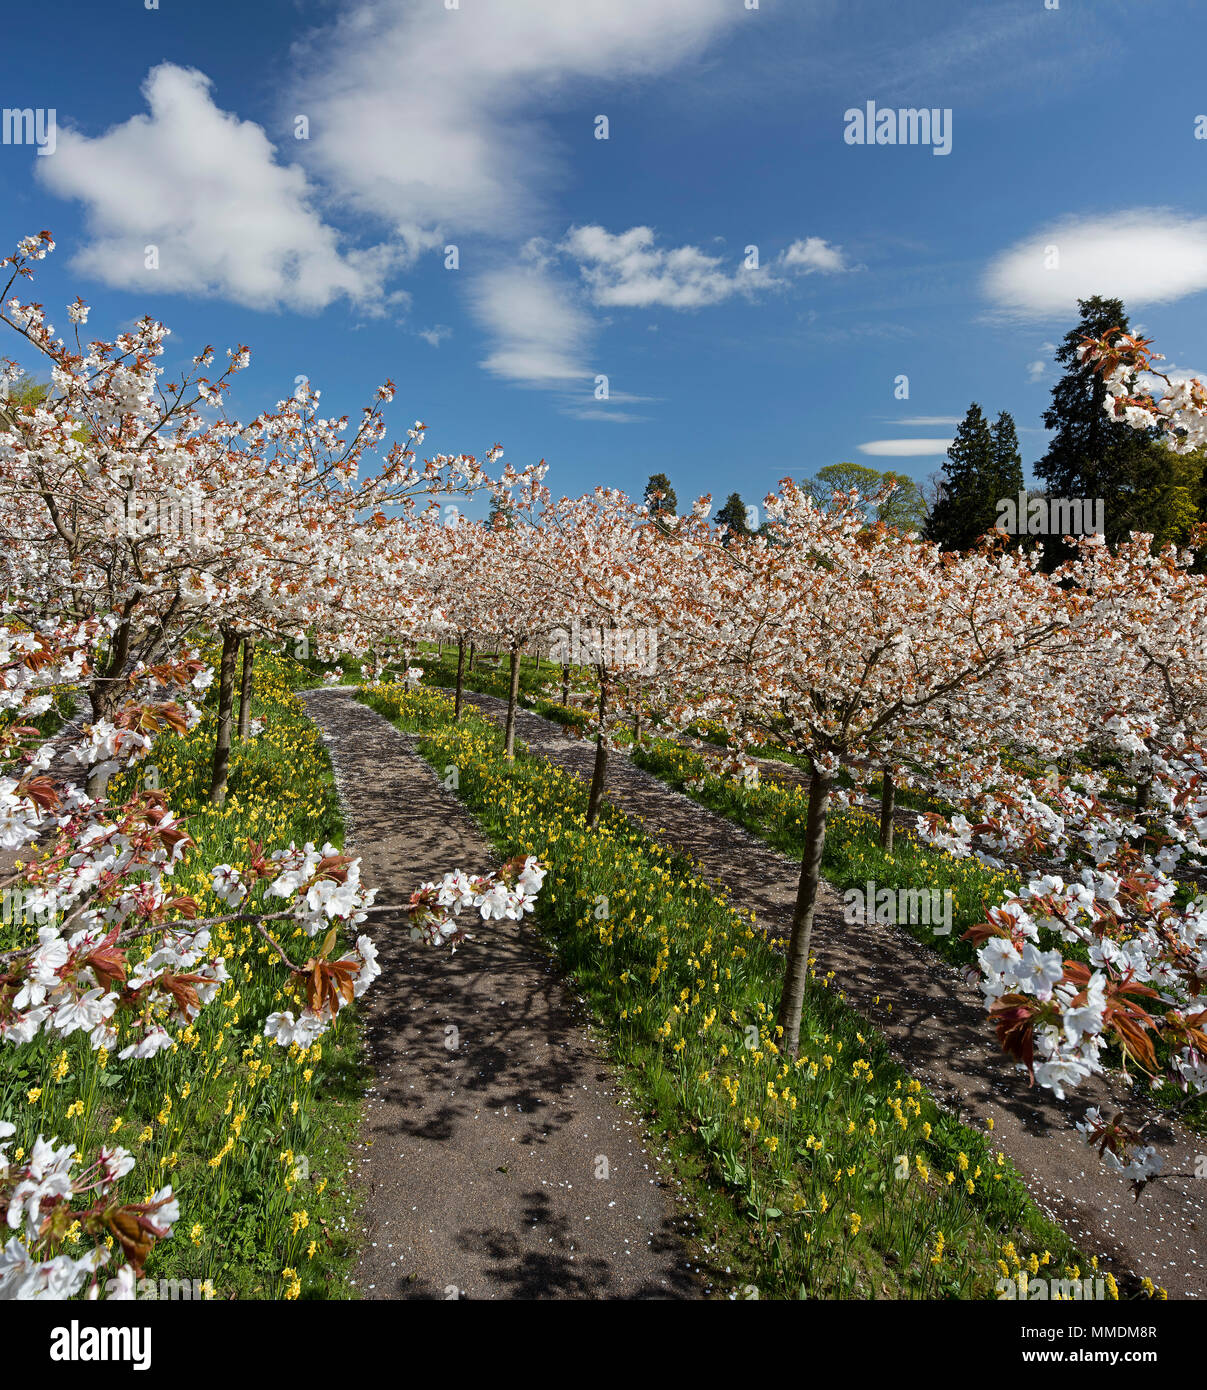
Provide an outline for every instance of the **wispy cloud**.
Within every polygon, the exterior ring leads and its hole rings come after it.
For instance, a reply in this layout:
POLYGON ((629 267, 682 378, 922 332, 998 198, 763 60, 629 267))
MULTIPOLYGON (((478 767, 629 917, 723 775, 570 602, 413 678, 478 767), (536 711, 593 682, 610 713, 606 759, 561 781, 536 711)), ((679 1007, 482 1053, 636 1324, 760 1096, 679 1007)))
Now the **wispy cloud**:
POLYGON ((931 438, 889 439, 869 441, 858 445, 859 451, 867 455, 885 457, 907 457, 945 455, 953 440, 949 438, 943 439, 931 438))
POLYGON ((935 416, 918 416, 895 419, 894 423, 910 427, 921 427, 954 426, 960 424, 961 416, 935 416))
POLYGON ((344 203, 389 222, 414 253, 471 232, 516 238, 533 233, 550 190, 562 177, 562 150, 544 120, 559 98, 603 82, 658 76, 696 57, 745 12, 729 0, 522 0, 473 0, 451 11, 440 3, 400 4, 393 0, 365 0, 308 42, 295 56, 303 73, 292 100, 311 117, 310 163, 344 203))
POLYGON ((597 330, 592 316, 575 303, 573 294, 550 273, 547 266, 538 262, 505 267, 485 272, 472 280, 469 293, 472 311, 493 345, 480 365, 493 375, 528 386, 560 387, 574 381, 585 382, 592 377, 586 354, 597 330))

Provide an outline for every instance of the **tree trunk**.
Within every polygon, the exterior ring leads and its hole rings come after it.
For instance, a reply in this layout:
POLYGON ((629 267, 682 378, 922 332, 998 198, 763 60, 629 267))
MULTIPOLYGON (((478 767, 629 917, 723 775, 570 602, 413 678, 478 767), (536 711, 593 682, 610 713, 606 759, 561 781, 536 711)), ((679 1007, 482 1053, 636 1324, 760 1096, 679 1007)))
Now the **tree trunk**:
POLYGON ((1151 798, 1151 778, 1137 779, 1135 798, 1135 817, 1140 827, 1139 833, 1133 837, 1133 842, 1139 845, 1143 844, 1147 834, 1148 814, 1151 798))
POLYGON ((443 659, 443 647, 444 643, 442 637, 438 644, 438 654, 437 658, 440 663, 443 659))
POLYGON ((608 758, 608 751, 604 736, 608 691, 606 679, 601 679, 599 703, 599 727, 592 779, 590 788, 586 822, 588 826, 594 826, 597 821, 605 784, 608 758))
POLYGON ((1151 794, 1151 780, 1146 778, 1142 780, 1137 780, 1135 798, 1135 812, 1138 819, 1142 818, 1149 806, 1151 794))
POLYGON ((470 645, 468 669, 471 674, 474 670, 475 650, 475 643, 471 641, 470 645))
POLYGON ((509 761, 514 759, 515 720, 520 678, 520 646, 516 645, 512 648, 508 702, 505 727, 505 745, 504 756, 509 761))
POLYGON ((894 830, 895 786, 893 776, 889 769, 885 768, 882 771, 882 783, 879 837, 880 849, 886 853, 892 853, 894 830))
POLYGON ((463 702, 463 689, 465 658, 465 643, 461 640, 458 644, 458 658, 456 679, 454 720, 459 720, 463 702))
POLYGON ((568 707, 569 701, 570 667, 569 663, 563 664, 562 677, 562 704, 568 707))
POLYGON ((785 1056, 795 1058, 798 1052, 802 1008, 809 970, 810 940, 821 873, 821 864, 825 838, 827 812, 833 781, 816 773, 811 777, 805 841, 791 936, 788 947, 783 987, 776 1022, 784 1029, 780 1044, 785 1056))
POLYGON ((242 650, 242 664, 239 700, 238 733, 240 740, 245 740, 249 737, 254 651, 254 641, 249 635, 243 639, 242 650))
POLYGON ((210 799, 214 805, 221 807, 225 803, 230 756, 235 677, 235 671, 240 639, 233 631, 224 630, 220 665, 217 737, 213 761, 210 799))
POLYGON ((112 639, 102 674, 95 676, 90 684, 89 693, 93 722, 98 722, 113 713, 117 704, 121 678, 128 658, 132 633, 129 619, 120 624, 112 639))

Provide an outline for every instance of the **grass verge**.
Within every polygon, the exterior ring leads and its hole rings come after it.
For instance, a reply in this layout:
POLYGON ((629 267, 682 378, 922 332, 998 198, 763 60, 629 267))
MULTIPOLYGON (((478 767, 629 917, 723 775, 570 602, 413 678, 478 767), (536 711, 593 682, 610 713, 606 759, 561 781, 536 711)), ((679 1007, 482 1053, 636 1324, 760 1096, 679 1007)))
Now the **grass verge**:
POLYGON ((771 1003, 777 998, 783 963, 744 914, 721 901, 686 860, 654 841, 615 808, 606 807, 595 830, 585 828, 586 784, 521 747, 514 762, 504 760, 499 728, 469 711, 454 725, 450 700, 437 692, 375 687, 360 698, 402 729, 420 734, 419 750, 436 768, 459 768, 459 794, 503 855, 535 853, 551 868, 538 916, 563 968, 574 978, 604 1027, 624 1079, 669 1149, 678 1175, 701 1217, 701 1239, 711 1263, 729 1266, 736 1286, 777 1298, 985 1298, 1021 1265, 1072 1278, 1089 1276, 1094 1265, 1033 1204, 1019 1176, 987 1135, 959 1123, 890 1057, 884 1039, 819 979, 807 991, 799 1059, 788 1062, 780 1051, 771 1003))
MULTIPOLYGON (((354 1009, 342 1011, 334 1028, 308 1050, 280 1048, 262 1037, 263 1018, 282 1005, 282 975, 270 962, 269 949, 250 927, 235 923, 214 928, 232 978, 171 1049, 148 1060, 123 1063, 90 1050, 83 1034, 0 1051, 0 1115, 17 1123, 13 1151, 27 1150, 38 1134, 74 1142, 85 1155, 105 1141, 131 1150, 137 1165, 122 1186, 123 1194, 173 1183, 183 1212, 173 1238, 155 1246, 145 1277, 209 1286, 217 1298, 349 1297, 355 1204, 349 1180, 364 1083, 354 1009)), ((221 810, 207 802, 216 721, 213 710, 185 737, 163 736, 147 762, 110 782, 109 797, 116 805, 148 781, 162 789, 197 844, 173 876, 179 893, 195 897, 202 917, 223 912, 209 885, 211 867, 223 862, 245 867, 249 838, 271 848, 308 841, 342 843, 342 826, 331 767, 317 730, 289 688, 303 678, 293 663, 262 652, 257 659, 252 713, 266 722, 264 734, 232 748, 228 800, 221 810)), ((35 928, 10 922, 0 936, 3 945, 23 945, 35 928)), ((156 939, 150 936, 131 948, 132 961, 156 939)))

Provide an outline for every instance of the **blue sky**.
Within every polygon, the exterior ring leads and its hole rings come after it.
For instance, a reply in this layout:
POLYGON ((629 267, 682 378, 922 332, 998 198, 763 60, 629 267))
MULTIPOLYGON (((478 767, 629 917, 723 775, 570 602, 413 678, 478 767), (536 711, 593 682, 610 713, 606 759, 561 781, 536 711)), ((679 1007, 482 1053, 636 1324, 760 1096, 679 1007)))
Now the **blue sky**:
POLYGON ((481 452, 498 440, 516 467, 544 456, 554 492, 575 494, 601 482, 639 494, 651 471, 668 472, 682 503, 704 491, 756 501, 778 480, 846 459, 926 477, 970 401, 1015 414, 1027 466, 1043 454, 1054 345, 1073 322, 1078 294, 1118 293, 1176 370, 1207 370, 1207 138, 1201 65, 1207 22, 1195 0, 912 0, 624 0, 357 0, 100 6, 48 2, 10 16, 2 107, 56 110, 55 152, 0 143, 0 242, 49 227, 59 248, 41 268, 35 295, 65 329, 64 304, 78 293, 94 306, 88 330, 106 336, 147 312, 171 327, 169 366, 209 343, 253 349, 232 404, 243 419, 291 393, 300 375, 322 389, 325 410, 354 413, 388 375, 399 387, 390 422, 428 421, 427 452, 481 452), (950 152, 927 144, 849 144, 846 112, 868 104, 950 111, 950 152))

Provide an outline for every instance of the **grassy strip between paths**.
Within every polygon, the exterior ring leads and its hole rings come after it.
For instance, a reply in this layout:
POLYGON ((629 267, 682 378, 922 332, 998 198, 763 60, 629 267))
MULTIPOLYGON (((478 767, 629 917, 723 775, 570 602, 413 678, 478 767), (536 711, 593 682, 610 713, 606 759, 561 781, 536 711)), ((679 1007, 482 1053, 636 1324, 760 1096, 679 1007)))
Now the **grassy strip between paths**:
POLYGON ((500 729, 470 711, 454 724, 450 699, 436 692, 376 686, 360 697, 400 728, 420 735, 419 750, 437 769, 459 768, 459 794, 503 855, 534 853, 551 867, 536 919, 607 1031, 614 1058, 668 1150, 668 1159, 697 1209, 708 1264, 729 1267, 738 1294, 752 1286, 760 1297, 986 1298, 1022 1265, 1055 1278, 1089 1278, 1097 1268, 1033 1204, 1019 1176, 987 1136, 959 1123, 890 1057, 884 1039, 822 980, 813 980, 806 999, 799 1059, 791 1064, 780 1054, 772 1006, 777 998, 783 961, 752 927, 750 916, 726 904, 685 859, 652 840, 636 823, 607 805, 595 830, 585 829, 586 783, 520 747, 512 764, 503 759, 500 729))
MULTIPOLYGON (((146 1268, 147 1281, 179 1281, 175 1296, 230 1298, 348 1297, 354 1205, 349 1176, 363 1088, 355 1010, 343 1010, 335 1027, 308 1050, 284 1050, 261 1036, 267 1013, 292 1004, 281 995, 282 976, 260 936, 237 923, 214 928, 232 978, 172 1047, 148 1060, 123 1062, 91 1051, 82 1033, 61 1041, 42 1036, 28 1046, 0 1051, 0 1115, 18 1124, 12 1147, 19 1156, 38 1134, 74 1142, 85 1155, 106 1141, 131 1150, 137 1165, 120 1189, 133 1201, 171 1181, 183 1214, 172 1239, 157 1245, 146 1268)), ((269 849, 307 841, 341 843, 342 827, 330 761, 292 688, 309 679, 295 664, 261 652, 256 663, 253 711, 267 725, 260 737, 233 744, 227 804, 220 810, 207 802, 216 721, 212 706, 199 726, 184 737, 161 736, 151 759, 109 783, 109 796, 116 805, 147 782, 162 789, 197 844, 174 874, 175 889, 196 899, 201 917, 225 911, 211 891, 210 869, 222 862, 246 867, 249 837, 269 849)), ((10 922, 0 930, 5 945, 32 940, 33 926, 10 922)), ((131 946, 132 961, 151 948, 152 936, 131 946)), ((63 1248, 83 1252, 74 1231, 63 1248)), ((296 960, 306 947, 286 941, 296 960)))
MULTIPOLYGON (((901 925, 953 964, 968 964, 974 959, 974 947, 960 938, 965 930, 984 921, 987 910, 1021 887, 1018 875, 988 868, 976 860, 958 858, 945 851, 927 848, 911 832, 897 832, 892 853, 880 849, 878 818, 866 810, 852 807, 833 810, 828 820, 822 872, 839 890, 864 889, 870 881, 879 889, 925 889, 951 893, 951 933, 935 934, 934 923, 902 921, 901 925)), ((708 773, 699 753, 667 739, 649 738, 629 751, 632 761, 711 810, 728 817, 797 860, 803 851, 808 802, 808 786, 764 778, 754 787, 708 773)))

